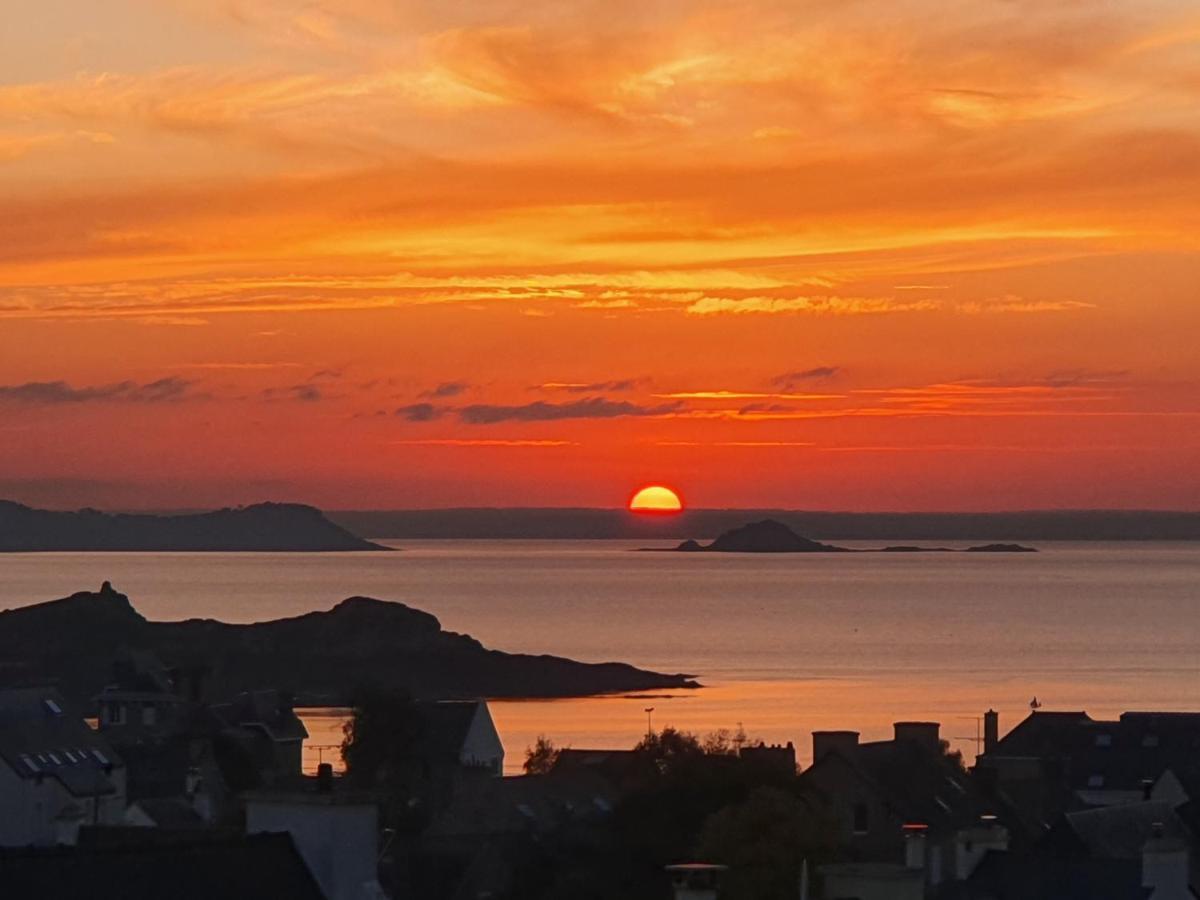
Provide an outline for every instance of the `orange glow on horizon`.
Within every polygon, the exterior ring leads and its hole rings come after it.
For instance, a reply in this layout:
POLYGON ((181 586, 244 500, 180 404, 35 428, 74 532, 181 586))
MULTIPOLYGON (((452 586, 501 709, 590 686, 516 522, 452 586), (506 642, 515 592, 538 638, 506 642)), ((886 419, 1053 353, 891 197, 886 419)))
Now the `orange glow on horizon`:
POLYGON ((678 493, 671 489, 660 485, 651 485, 638 490, 629 501, 629 509, 636 513, 647 514, 671 514, 681 512, 683 508, 683 503, 678 493))

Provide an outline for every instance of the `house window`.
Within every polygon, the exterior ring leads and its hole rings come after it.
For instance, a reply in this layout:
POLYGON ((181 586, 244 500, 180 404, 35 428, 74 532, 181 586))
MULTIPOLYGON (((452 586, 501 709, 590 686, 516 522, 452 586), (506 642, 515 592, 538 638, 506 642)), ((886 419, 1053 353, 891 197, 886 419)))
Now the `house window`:
POLYGON ((1147 734, 1143 737, 1142 746, 1148 748, 1154 748, 1159 746, 1159 737, 1155 734, 1147 734))
POLYGON ((147 705, 142 708, 142 724, 146 726, 152 726, 156 724, 157 720, 157 709, 152 705, 147 705))
POLYGON ((1098 747, 1111 747, 1112 743, 1112 735, 1105 733, 1096 735, 1095 744, 1098 747))
POLYGON ((1088 788, 1103 788, 1105 779, 1103 775, 1093 775, 1088 778, 1088 788))
POLYGON ((869 831, 869 811, 866 803, 855 803, 853 807, 853 832, 856 834, 867 834, 869 831))

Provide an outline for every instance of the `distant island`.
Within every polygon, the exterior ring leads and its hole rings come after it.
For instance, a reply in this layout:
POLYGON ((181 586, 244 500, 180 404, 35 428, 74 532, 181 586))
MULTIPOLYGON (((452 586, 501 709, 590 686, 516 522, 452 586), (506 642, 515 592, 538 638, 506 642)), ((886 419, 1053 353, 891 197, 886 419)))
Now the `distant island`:
POLYGON ((377 551, 389 548, 363 539, 325 517, 319 509, 301 504, 265 503, 200 513, 171 515, 135 514, 112 514, 90 509, 69 512, 34 509, 11 501, 0 501, 0 552, 77 551, 377 551))
POLYGON ((776 520, 769 519, 736 527, 723 533, 706 546, 692 540, 682 542, 675 550, 682 552, 778 553, 847 552, 845 548, 824 544, 802 537, 786 525, 776 520))
POLYGON ((113 659, 119 649, 150 651, 169 666, 205 670, 205 697, 224 698, 248 689, 274 686, 291 692, 299 705, 346 705, 357 688, 366 685, 405 689, 418 698, 445 699, 487 697, 534 698, 583 696, 617 692, 699 687, 687 674, 662 674, 619 663, 583 663, 555 656, 515 654, 488 649, 470 636, 443 630, 436 617, 403 604, 362 597, 348 598, 329 610, 283 619, 243 625, 196 619, 177 622, 152 622, 140 615, 126 596, 105 583, 99 592, 80 592, 63 599, 0 612, 0 684, 55 683, 70 699, 88 708, 110 677, 113 659))
POLYGON ((935 552, 1012 553, 1038 552, 1034 548, 1012 543, 995 543, 970 547, 960 551, 945 547, 891 546, 875 549, 852 549, 821 543, 801 536, 784 523, 770 518, 737 527, 723 533, 708 545, 703 545, 694 540, 687 540, 666 552, 781 553, 837 553, 860 552, 912 553, 935 552))

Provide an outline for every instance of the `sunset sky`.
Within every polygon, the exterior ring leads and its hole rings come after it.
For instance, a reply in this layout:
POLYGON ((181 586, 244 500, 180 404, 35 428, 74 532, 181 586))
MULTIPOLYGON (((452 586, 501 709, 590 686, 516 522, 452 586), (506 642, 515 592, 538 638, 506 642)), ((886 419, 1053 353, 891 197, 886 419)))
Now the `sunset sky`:
POLYGON ((438 0, 44 0, 10 9, 0 43, 0 497, 53 507, 180 508, 283 499, 339 508, 485 505, 618 506, 646 482, 676 487, 691 505, 900 510, 1113 507, 1197 508, 1200 497, 1200 13, 1194 0, 963 0, 948 17, 940 0, 438 0))

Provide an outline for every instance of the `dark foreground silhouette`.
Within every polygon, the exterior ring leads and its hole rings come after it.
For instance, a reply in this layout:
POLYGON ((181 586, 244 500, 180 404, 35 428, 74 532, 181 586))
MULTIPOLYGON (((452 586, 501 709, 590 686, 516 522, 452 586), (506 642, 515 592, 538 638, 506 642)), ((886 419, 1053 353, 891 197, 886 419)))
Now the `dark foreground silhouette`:
POLYGON ((173 515, 131 514, 111 514, 89 509, 72 512, 40 510, 7 501, 0 501, 0 551, 16 552, 43 551, 352 551, 389 549, 360 538, 326 518, 318 508, 299 504, 264 503, 201 513, 173 515))
POLYGON ((247 689, 274 687, 292 692, 300 705, 345 705, 354 690, 365 683, 401 689, 423 698, 580 696, 612 692, 699 686, 687 676, 655 673, 621 663, 587 664, 559 657, 512 654, 488 649, 470 636, 444 631, 435 616, 395 602, 353 596, 327 611, 245 625, 198 619, 176 622, 150 622, 134 609, 128 598, 107 584, 98 592, 80 592, 66 598, 0 613, 0 680, 8 684, 56 680, 70 700, 88 707, 108 680, 114 655, 120 648, 150 651, 170 666, 205 668, 205 694, 222 698, 247 689))

